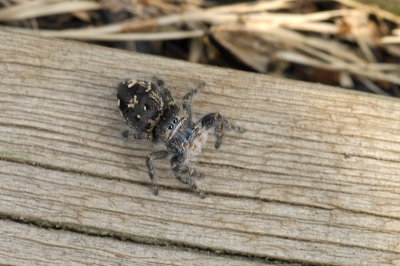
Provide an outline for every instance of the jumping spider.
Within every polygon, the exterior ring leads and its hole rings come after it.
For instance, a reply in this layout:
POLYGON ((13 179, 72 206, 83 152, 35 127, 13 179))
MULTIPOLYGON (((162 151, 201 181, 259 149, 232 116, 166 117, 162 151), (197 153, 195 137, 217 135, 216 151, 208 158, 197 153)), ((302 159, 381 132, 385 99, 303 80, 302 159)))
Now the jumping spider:
POLYGON ((172 156, 171 163, 171 168, 177 179, 183 183, 188 185, 204 199, 205 193, 197 187, 196 182, 191 178, 197 178, 204 177, 204 174, 188 166, 185 162, 189 156, 200 154, 202 146, 206 141, 207 131, 210 127, 214 127, 216 139, 215 148, 218 149, 221 145, 224 132, 224 128, 231 129, 240 132, 246 131, 231 124, 221 116, 218 112, 208 114, 203 117, 197 122, 193 122, 192 118, 191 103, 193 96, 205 86, 205 83, 201 83, 199 87, 192 90, 183 97, 182 111, 175 102, 170 92, 163 81, 159 79, 154 81, 132 80, 120 83, 118 87, 118 101, 119 109, 126 122, 135 132, 126 131, 122 133, 123 137, 130 140, 139 139, 148 139, 162 142, 166 145, 167 149, 151 153, 147 157, 146 163, 153 190, 154 195, 158 195, 158 186, 154 171, 154 160, 172 156))

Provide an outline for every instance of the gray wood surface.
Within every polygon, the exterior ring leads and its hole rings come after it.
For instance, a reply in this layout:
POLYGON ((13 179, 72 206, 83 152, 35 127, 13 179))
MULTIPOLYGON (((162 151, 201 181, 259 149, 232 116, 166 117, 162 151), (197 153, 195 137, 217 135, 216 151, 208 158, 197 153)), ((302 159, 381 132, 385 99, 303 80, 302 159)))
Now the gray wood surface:
POLYGON ((285 80, 267 76, 193 64, 73 42, 16 34, 0 30, 0 211, 2 236, 0 240, 0 264, 21 265, 23 260, 40 265, 54 265, 55 259, 70 265, 144 265, 148 264, 195 265, 256 265, 268 261, 279 264, 400 265, 400 135, 400 103, 397 99, 381 97, 324 86, 285 80), (202 153, 189 163, 207 175, 196 183, 207 193, 204 201, 173 177, 168 160, 158 161, 156 167, 160 189, 159 196, 152 195, 145 163, 146 154, 164 147, 148 142, 125 142, 120 133, 127 128, 119 114, 116 101, 116 85, 127 78, 151 76, 161 77, 171 86, 173 95, 178 99, 202 80, 207 83, 205 89, 195 98, 193 108, 195 118, 211 111, 218 111, 229 120, 247 129, 244 135, 229 131, 220 150, 213 149, 214 139, 212 132, 202 153), (25 252, 38 256, 19 256, 25 252), (41 254, 52 254, 48 259, 41 254))
POLYGON ((266 265, 276 265, 271 263, 263 263, 262 260, 247 260, 238 256, 218 255, 207 252, 200 252, 197 250, 185 249, 174 247, 151 245, 121 241, 116 239, 85 235, 62 230, 45 230, 39 227, 30 225, 16 223, 12 221, 0 220, 0 231, 3 243, 8 243, 9 245, 0 244, 0 264, 5 265, 101 265, 109 266, 132 265, 135 263, 141 265, 233 265, 241 266, 266 265))

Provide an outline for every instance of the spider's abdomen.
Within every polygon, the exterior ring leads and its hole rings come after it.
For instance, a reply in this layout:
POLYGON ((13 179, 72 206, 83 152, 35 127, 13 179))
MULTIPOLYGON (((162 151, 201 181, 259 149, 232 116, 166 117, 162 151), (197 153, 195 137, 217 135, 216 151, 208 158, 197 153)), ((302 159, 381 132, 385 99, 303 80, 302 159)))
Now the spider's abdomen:
POLYGON ((166 105, 163 93, 159 87, 154 83, 144 81, 130 80, 129 81, 120 83, 118 87, 118 103, 121 114, 125 119, 126 123, 131 127, 135 129, 136 132, 144 132, 151 133, 166 109, 166 105))

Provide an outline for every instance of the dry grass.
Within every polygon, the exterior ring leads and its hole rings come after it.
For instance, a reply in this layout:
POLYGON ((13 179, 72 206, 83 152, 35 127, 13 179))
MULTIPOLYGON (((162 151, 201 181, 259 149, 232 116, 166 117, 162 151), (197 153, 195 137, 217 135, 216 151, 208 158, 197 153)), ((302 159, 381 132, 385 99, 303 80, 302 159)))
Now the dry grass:
POLYGON ((300 65, 308 67, 308 76, 312 76, 311 81, 332 84, 350 88, 356 87, 355 83, 361 84, 375 93, 400 96, 400 67, 399 63, 400 49, 400 17, 373 6, 364 5, 350 0, 341 0, 331 1, 327 9, 318 8, 318 1, 300 1, 280 0, 213 6, 211 2, 193 1, 182 2, 180 6, 159 0, 145 0, 78 1, 56 0, 18 1, 0 0, 4 7, 0 11, 0 21, 10 30, 27 33, 32 32, 42 36, 91 41, 134 41, 183 39, 194 38, 187 57, 192 61, 200 61, 202 57, 212 57, 216 50, 212 46, 208 38, 198 38, 206 36, 211 38, 238 60, 254 70, 263 73, 272 72, 280 76, 291 65, 300 65), (73 28, 44 29, 40 27, 40 19, 44 16, 67 16, 83 21, 87 27, 73 28), (113 23, 106 23, 98 19, 95 10, 105 9, 116 15, 113 23), (322 75, 323 70, 333 75, 322 75))

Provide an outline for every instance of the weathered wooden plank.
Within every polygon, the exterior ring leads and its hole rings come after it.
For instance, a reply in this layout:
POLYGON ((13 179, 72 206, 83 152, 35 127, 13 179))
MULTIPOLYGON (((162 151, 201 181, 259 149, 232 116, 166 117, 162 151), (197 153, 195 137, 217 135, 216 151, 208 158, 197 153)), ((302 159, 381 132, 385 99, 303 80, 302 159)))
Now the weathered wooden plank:
POLYGON ((365 214, 355 214, 344 211, 316 209, 304 206, 291 206, 287 204, 239 198, 227 198, 219 196, 210 196, 205 200, 200 200, 189 193, 167 190, 159 197, 154 199, 143 185, 43 169, 36 167, 0 161, 0 177, 2 181, 0 193, 0 202, 3 213, 11 217, 24 217, 24 221, 34 221, 55 226, 67 226, 95 234, 106 235, 115 235, 119 237, 158 244, 172 243, 176 245, 204 249, 218 250, 235 254, 249 254, 259 257, 272 257, 284 260, 288 258, 312 262, 348 264, 352 265, 365 263, 385 265, 398 259, 398 234, 400 223, 389 218, 377 217, 365 214), (383 229, 381 225, 390 225, 383 229))
POLYGON ((256 260, 247 261, 239 258, 230 258, 226 256, 217 256, 212 254, 200 253, 188 250, 184 250, 174 247, 170 247, 140 244, 129 242, 125 242, 114 239, 84 235, 60 230, 40 229, 35 226, 20 224, 10 221, 4 220, 0 220, 0 230, 1 234, 0 243, 0 263, 3 265, 96 265, 115 266, 128 265, 235 265, 239 266, 254 265, 275 265, 277 264, 262 263, 256 260))
POLYGON ((388 265, 396 265, 400 256, 400 199, 399 166, 400 137, 397 133, 400 123, 400 103, 395 99, 381 97, 229 70, 213 68, 64 41, 40 39, 0 31, 0 48, 3 52, 0 59, 0 147, 1 169, 0 213, 7 216, 64 225, 158 243, 165 243, 251 256, 312 263, 388 265), (208 197, 203 201, 172 177, 167 160, 156 164, 161 187, 159 197, 151 195, 145 161, 148 152, 163 148, 149 143, 127 143, 119 137, 124 127, 116 106, 115 86, 121 80, 144 74, 161 76, 173 86, 172 92, 179 98, 198 82, 205 81, 207 85, 194 102, 194 116, 216 110, 247 130, 245 134, 227 133, 225 142, 219 150, 214 150, 211 136, 202 154, 190 162, 205 173, 207 178, 198 181, 200 187, 206 191, 208 197))

